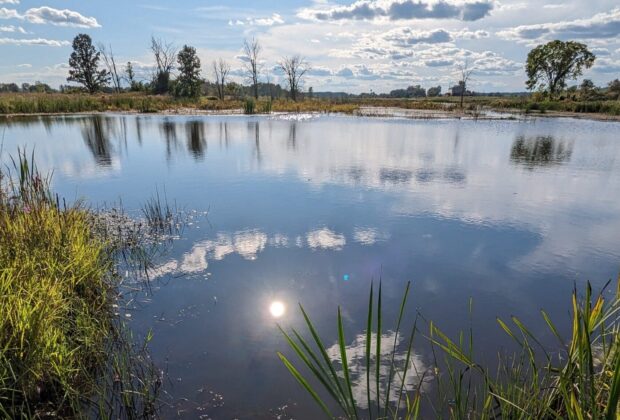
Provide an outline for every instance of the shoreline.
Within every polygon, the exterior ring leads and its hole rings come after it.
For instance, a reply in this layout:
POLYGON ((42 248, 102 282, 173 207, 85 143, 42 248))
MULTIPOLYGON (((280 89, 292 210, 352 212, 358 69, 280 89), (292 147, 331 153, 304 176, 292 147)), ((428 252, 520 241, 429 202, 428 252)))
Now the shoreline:
POLYGON ((151 112, 144 112, 137 110, 120 110, 44 113, 16 113, 0 114, 0 119, 5 119, 30 117, 103 115, 107 114, 157 116, 270 116, 300 114, 327 115, 342 115, 362 117, 391 118, 399 118, 417 120, 524 120, 535 118, 567 118, 606 122, 620 122, 620 115, 612 115, 601 113, 583 113, 563 111, 532 112, 528 113, 518 109, 507 109, 487 108, 476 111, 415 109, 400 107, 366 106, 361 106, 351 112, 337 111, 333 112, 318 110, 298 111, 275 111, 268 113, 245 114, 242 108, 235 108, 215 110, 206 110, 190 107, 173 108, 151 112))

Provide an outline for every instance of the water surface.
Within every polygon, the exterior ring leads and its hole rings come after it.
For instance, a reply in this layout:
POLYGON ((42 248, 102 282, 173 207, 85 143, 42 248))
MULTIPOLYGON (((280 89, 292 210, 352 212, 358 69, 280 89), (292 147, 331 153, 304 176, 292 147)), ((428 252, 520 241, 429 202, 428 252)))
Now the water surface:
MULTIPOLYGON (((53 189, 69 200, 83 199, 95 206, 120 202, 133 215, 157 191, 192 215, 190 223, 152 274, 152 293, 132 313, 131 324, 139 336, 153 329, 152 355, 168 374, 165 416, 228 418, 271 418, 282 414, 311 419, 318 412, 278 361, 275 351, 288 350, 275 325, 302 326, 296 303, 303 302, 329 346, 335 342, 335 316, 337 305, 342 305, 351 348, 361 344, 354 339, 363 332, 370 281, 382 279, 387 318, 394 319, 406 281, 413 281, 408 323, 418 310, 450 334, 468 326, 468 297, 474 300, 473 320, 480 358, 489 357, 508 343, 494 318, 517 314, 550 344, 552 340, 539 321, 542 306, 567 330, 570 290, 590 279, 597 288, 618 273, 620 258, 620 124, 566 119, 511 121, 408 120, 333 116, 276 116, 272 117, 99 115, 87 116, 16 118, 0 122, 3 139, 2 163, 20 147, 34 148, 38 165, 44 171, 53 171, 53 189), (270 310, 274 301, 282 304, 285 312, 276 319, 270 310)), ((423 370, 431 361, 423 344, 416 348, 416 365, 423 370)))

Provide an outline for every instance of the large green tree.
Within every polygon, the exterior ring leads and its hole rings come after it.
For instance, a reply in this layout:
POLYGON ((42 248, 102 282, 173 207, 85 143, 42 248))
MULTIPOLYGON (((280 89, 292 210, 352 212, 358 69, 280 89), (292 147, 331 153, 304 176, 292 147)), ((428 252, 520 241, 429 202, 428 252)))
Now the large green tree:
POLYGON ((526 84, 527 88, 531 90, 537 89, 546 90, 552 98, 566 86, 566 80, 573 80, 582 75, 584 68, 590 68, 593 64, 596 58, 594 54, 588 50, 586 45, 578 42, 570 41, 564 42, 559 40, 555 40, 537 47, 530 51, 527 58, 526 71, 528 78, 526 84))
POLYGON ((179 75, 176 85, 175 92, 176 96, 189 97, 198 97, 201 91, 202 81, 200 76, 201 68, 201 62, 197 55, 195 48, 185 45, 180 51, 177 56, 179 75))
POLYGON ((100 90, 108 84, 109 80, 109 73, 106 69, 99 70, 100 52, 93 46, 91 37, 86 34, 78 34, 73 41, 73 51, 70 57, 69 62, 70 69, 67 81, 81 83, 90 94, 94 93, 100 90))

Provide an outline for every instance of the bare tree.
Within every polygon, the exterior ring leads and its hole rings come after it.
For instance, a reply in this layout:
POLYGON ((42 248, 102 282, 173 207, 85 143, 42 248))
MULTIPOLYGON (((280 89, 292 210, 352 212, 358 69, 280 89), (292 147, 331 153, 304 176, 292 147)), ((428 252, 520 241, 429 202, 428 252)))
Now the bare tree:
POLYGON ((244 56, 245 68, 249 79, 253 87, 254 97, 258 100, 258 80, 262 67, 259 61, 259 56, 262 50, 262 48, 258 40, 253 38, 251 42, 247 40, 244 41, 244 56))
POLYGON ((291 99, 295 101, 297 100, 303 78, 306 73, 309 69, 309 65, 302 56, 297 55, 290 57, 284 57, 279 64, 280 69, 285 73, 289 87, 291 99))
POLYGON ((470 80, 475 68, 469 68, 469 62, 466 60, 464 64, 458 64, 458 68, 460 75, 459 85, 460 87, 460 107, 462 110, 464 101, 464 96, 466 92, 467 85, 470 80))
POLYGON ((121 78, 117 69, 116 65, 113 51, 111 45, 106 48, 105 44, 100 43, 98 47, 99 50, 103 59, 103 61, 111 77, 113 87, 116 93, 121 93, 121 78))
POLYGON ((212 66, 213 64, 213 70, 215 75, 217 92, 220 99, 223 100, 225 96, 225 85, 227 77, 230 72, 230 65, 224 60, 221 57, 218 61, 214 60, 212 66))
POLYGON ((170 77, 172 71, 174 67, 177 56, 177 49, 173 44, 164 42, 162 39, 152 36, 151 41, 151 50, 155 59, 156 68, 154 78, 154 89, 155 93, 160 94, 167 93, 169 89, 170 77))

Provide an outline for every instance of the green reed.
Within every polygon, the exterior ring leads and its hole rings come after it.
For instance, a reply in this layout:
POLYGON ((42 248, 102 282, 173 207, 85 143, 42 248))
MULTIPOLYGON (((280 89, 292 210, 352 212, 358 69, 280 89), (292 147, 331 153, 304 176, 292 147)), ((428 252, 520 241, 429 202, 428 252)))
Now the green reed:
POLYGON ((50 416, 82 417, 97 407, 117 404, 129 398, 129 403, 120 404, 123 410, 109 411, 105 417, 121 412, 134 418, 136 408, 147 413, 153 410, 159 380, 146 358, 135 350, 127 335, 127 328, 118 315, 120 304, 120 277, 116 273, 117 255, 122 246, 110 240, 111 236, 103 235, 97 214, 80 205, 66 206, 49 191, 49 177, 40 176, 32 158, 20 152, 11 170, 0 170, 0 417, 15 418, 34 418, 50 416))
MULTIPOLYGON (((491 369, 476 362, 475 342, 472 326, 453 340, 431 321, 426 321, 428 333, 417 327, 421 315, 417 315, 407 342, 405 365, 396 366, 395 360, 399 335, 410 287, 409 282, 404 293, 395 327, 388 374, 380 370, 382 321, 381 286, 375 303, 371 284, 366 330, 365 355, 366 394, 365 401, 355 400, 351 391, 353 383, 348 371, 352 360, 347 360, 345 337, 340 307, 337 316, 339 358, 330 357, 309 316, 300 305, 311 339, 306 338, 293 328, 292 335, 280 328, 287 342, 309 374, 305 374, 281 352, 277 354, 288 370, 321 408, 328 418, 335 418, 329 406, 312 384, 316 381, 339 409, 338 415, 350 419, 368 418, 387 419, 429 417, 460 419, 620 419, 620 277, 615 295, 606 300, 602 292, 594 297, 590 284, 586 285, 585 296, 580 301, 576 289, 572 295, 572 333, 569 340, 563 339, 555 325, 545 311, 541 311, 541 322, 557 340, 557 347, 551 353, 517 317, 512 317, 510 323, 497 319, 500 328, 513 339, 518 350, 510 356, 500 354, 498 368, 491 369), (416 335, 421 335, 432 351, 432 365, 423 372, 416 372, 417 379, 413 385, 406 381, 416 335), (390 400, 390 386, 398 387, 397 400, 390 400), (374 335, 376 347, 370 346, 374 335)), ((470 317, 473 304, 470 299, 470 317)))

